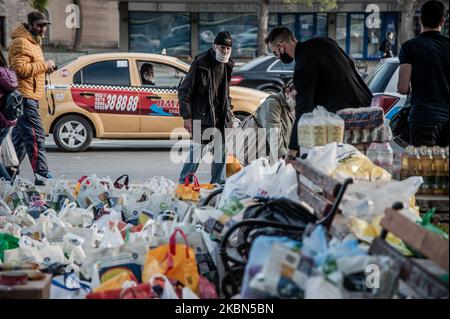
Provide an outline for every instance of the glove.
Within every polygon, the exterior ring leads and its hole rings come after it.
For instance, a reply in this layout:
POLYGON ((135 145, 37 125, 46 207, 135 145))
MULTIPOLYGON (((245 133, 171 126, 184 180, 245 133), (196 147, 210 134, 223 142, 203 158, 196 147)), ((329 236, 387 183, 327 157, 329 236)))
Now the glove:
POLYGON ((0 129, 2 129, 12 127, 16 125, 17 124, 17 120, 10 121, 5 118, 3 114, 3 113, 0 112, 0 129))

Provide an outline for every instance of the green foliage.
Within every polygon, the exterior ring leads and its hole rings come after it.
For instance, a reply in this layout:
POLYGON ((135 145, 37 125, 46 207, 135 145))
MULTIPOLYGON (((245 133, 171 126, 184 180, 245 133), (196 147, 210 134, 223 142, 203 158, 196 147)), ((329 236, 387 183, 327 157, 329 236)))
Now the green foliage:
POLYGON ((45 12, 45 10, 48 4, 48 0, 31 0, 31 6, 35 9, 41 12, 45 12))
POLYGON ((291 4, 304 4, 311 7, 314 3, 318 3, 321 10, 329 10, 333 9, 337 7, 337 0, 285 0, 286 3, 291 4))

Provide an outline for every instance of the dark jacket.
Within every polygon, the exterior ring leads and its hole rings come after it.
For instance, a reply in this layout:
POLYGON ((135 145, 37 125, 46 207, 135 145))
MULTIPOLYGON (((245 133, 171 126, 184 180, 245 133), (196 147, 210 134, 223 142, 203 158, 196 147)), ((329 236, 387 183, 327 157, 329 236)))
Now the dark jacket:
MULTIPOLYGON (((180 113, 183 119, 201 120, 202 125, 202 129, 216 127, 215 106, 213 102, 214 98, 212 90, 213 90, 211 71, 211 67, 214 57, 214 48, 200 54, 196 57, 192 63, 189 71, 180 86, 178 91, 178 95, 180 106, 180 113)), ((225 98, 224 107, 225 127, 231 127, 231 99, 229 96, 229 86, 231 78, 231 74, 235 63, 231 59, 226 65, 226 88, 224 94, 225 98)))
POLYGON ((381 43, 379 49, 382 53, 383 51, 383 56, 384 58, 388 58, 393 56, 392 53, 392 43, 389 38, 385 38, 381 43))
POLYGON ((294 85, 297 91, 296 102, 296 120, 292 132, 289 148, 294 150, 298 149, 297 123, 303 114, 312 112, 315 107, 322 106, 330 112, 334 113, 340 109, 349 108, 369 107, 373 96, 371 92, 357 71, 354 63, 335 41, 329 38, 316 38, 297 44, 295 52, 295 59, 296 63, 293 77, 294 85))

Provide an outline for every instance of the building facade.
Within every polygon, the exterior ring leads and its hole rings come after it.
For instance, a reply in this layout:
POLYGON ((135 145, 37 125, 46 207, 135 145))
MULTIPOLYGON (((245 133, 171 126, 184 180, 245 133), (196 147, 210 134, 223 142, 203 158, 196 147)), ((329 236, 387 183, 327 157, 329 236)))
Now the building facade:
MULTIPOLYGON (((223 30, 229 30, 234 38, 233 58, 247 60, 256 56, 258 40, 258 16, 260 9, 260 0, 81 0, 81 32, 78 50, 87 53, 99 51, 135 51, 155 53, 165 52, 188 60, 212 45, 215 34, 223 30)), ((356 60, 376 60, 380 58, 379 46, 388 31, 392 31, 396 35, 393 50, 396 55, 400 44, 397 37, 402 15, 398 0, 337 0, 337 8, 324 12, 317 3, 312 6, 298 4, 290 5, 284 0, 269 0, 269 30, 275 26, 282 25, 290 27, 301 41, 320 36, 328 36, 336 40, 343 49, 356 60), (370 24, 372 15, 365 11, 371 3, 376 3, 379 10, 380 25, 370 29, 366 21, 370 24)), ((55 50, 60 51, 75 50, 76 29, 67 28, 68 6, 73 4, 73 0, 49 0, 46 12, 52 22, 45 40, 46 51, 55 50)), ((5 49, 10 45, 9 33, 19 22, 25 22, 27 13, 32 10, 30 6, 31 0, 0 0, 0 43, 5 49)), ((417 31, 419 13, 417 11, 414 27, 417 31)), ((445 32, 448 36, 448 18, 445 32)))
MULTIPOLYGON (((117 1, 93 0, 81 0, 81 44, 81 50, 87 51, 96 50, 118 50, 119 30, 118 24, 119 14, 117 1)), ((70 13, 69 6, 74 2, 71 0, 49 0, 45 13, 52 23, 49 27, 44 42, 45 49, 66 50, 74 47, 76 29, 70 27, 70 13)), ((28 13, 34 9, 30 6, 31 0, 0 0, 0 43, 4 49, 9 47, 10 41, 9 34, 17 25, 26 21, 28 13)))
MULTIPOLYGON (((158 53, 164 50, 169 54, 184 57, 191 57, 211 46, 218 31, 227 30, 233 34, 235 46, 233 54, 235 58, 249 59, 256 56, 257 47, 259 0, 239 0, 221 1, 207 0, 179 1, 175 0, 157 1, 131 0, 129 1, 119 1, 120 27, 120 49, 126 51, 141 51, 158 53)), ((338 7, 328 12, 322 12, 318 3, 311 6, 298 4, 290 5, 283 0, 269 0, 269 30, 278 25, 288 26, 293 30, 299 40, 304 41, 316 36, 329 36, 335 39, 344 50, 355 59, 370 60, 380 59, 379 44, 390 30, 397 35, 400 13, 400 9, 397 1, 350 0, 338 1, 338 7), (367 28, 366 20, 372 18, 366 11, 367 5, 376 2, 380 12, 381 24, 375 28, 367 28)), ((393 52, 397 53, 398 46, 395 42, 393 52)))

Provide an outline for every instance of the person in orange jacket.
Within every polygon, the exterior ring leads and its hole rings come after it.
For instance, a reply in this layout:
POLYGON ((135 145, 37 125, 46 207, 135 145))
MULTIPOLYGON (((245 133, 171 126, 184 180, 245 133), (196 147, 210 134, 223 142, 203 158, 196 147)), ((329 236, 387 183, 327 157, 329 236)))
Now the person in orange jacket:
POLYGON ((27 153, 34 173, 36 177, 35 184, 42 185, 45 179, 51 178, 47 163, 45 147, 45 135, 39 111, 39 100, 44 96, 45 82, 45 75, 53 72, 56 68, 54 61, 45 61, 41 47, 43 37, 50 22, 49 22, 44 14, 38 11, 34 11, 28 14, 28 23, 20 25, 12 31, 11 35, 12 43, 9 49, 9 60, 11 69, 15 71, 19 80, 19 85, 18 90, 23 96, 24 114, 18 121, 16 126, 13 130, 12 137, 15 148, 20 164, 27 153))

